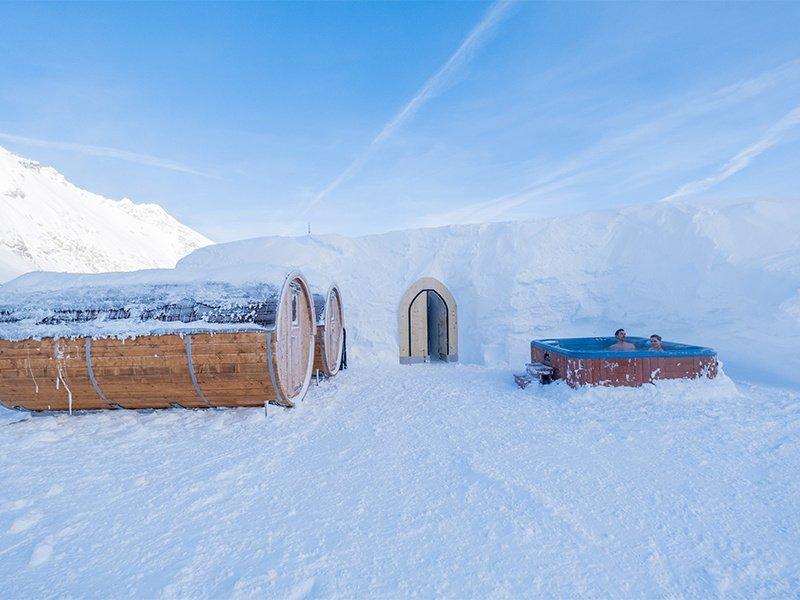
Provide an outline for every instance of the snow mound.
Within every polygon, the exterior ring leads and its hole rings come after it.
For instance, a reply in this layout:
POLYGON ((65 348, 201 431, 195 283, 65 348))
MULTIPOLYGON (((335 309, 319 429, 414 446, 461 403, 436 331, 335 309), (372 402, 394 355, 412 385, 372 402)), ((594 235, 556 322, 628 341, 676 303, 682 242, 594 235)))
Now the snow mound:
POLYGON ((800 328, 800 202, 761 200, 730 203, 658 203, 549 219, 400 231, 357 238, 334 236, 268 237, 205 247, 180 260, 177 269, 199 270, 249 264, 255 256, 327 273, 340 283, 344 299, 352 358, 396 362, 398 349, 397 310, 402 293, 418 278, 430 275, 446 283, 458 303, 460 359, 465 362, 492 365, 521 365, 528 355, 531 338, 609 335, 618 327, 626 327, 630 335, 661 334, 665 339, 715 347, 724 363, 738 375, 790 384, 800 384, 800 360, 795 350, 800 328))
POLYGON ((172 267, 178 259, 195 249, 211 243, 208 239, 176 220, 155 204, 136 204, 127 198, 116 202, 81 189, 71 184, 56 170, 17 156, 0 147, 0 273, 0 283, 28 271, 45 270, 80 272, 124 271, 157 267, 172 267))
POLYGON ((204 247, 181 259, 174 270, 98 275, 28 274, 5 286, 8 295, 58 289, 174 281, 258 281, 272 273, 298 268, 322 293, 332 278, 341 286, 348 330, 349 357, 357 361, 395 363, 398 355, 397 315, 399 302, 406 288, 422 276, 433 276, 449 287, 458 303, 460 360, 467 363, 518 367, 527 360, 531 338, 609 335, 618 327, 625 327, 630 335, 661 334, 665 339, 713 347, 734 375, 800 385, 800 359, 794 349, 800 332, 798 281, 800 277, 800 203, 764 200, 725 204, 658 203, 549 219, 400 231, 355 238, 337 236, 267 237, 204 247))

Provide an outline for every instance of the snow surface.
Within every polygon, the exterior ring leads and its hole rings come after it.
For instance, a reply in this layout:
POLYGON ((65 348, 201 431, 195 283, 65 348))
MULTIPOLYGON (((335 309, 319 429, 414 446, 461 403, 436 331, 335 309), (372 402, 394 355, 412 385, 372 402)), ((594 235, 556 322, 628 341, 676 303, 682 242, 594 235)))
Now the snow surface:
MULTIPOLYGON (((516 388, 506 370, 459 365, 373 367, 359 363, 316 389, 295 410, 274 409, 266 419, 260 409, 128 411, 34 418, 0 427, 0 596, 11 598, 74 597, 202 598, 509 597, 797 597, 800 587, 800 398, 796 392, 733 383, 724 376, 712 381, 664 381, 637 389, 542 387, 516 388)), ((8 411, 6 424, 20 416, 8 411)))
POLYGON ((73 186, 56 170, 15 155, 0 147, 0 283, 29 271, 42 270, 81 272, 121 271, 157 267, 172 267, 178 259, 195 249, 211 243, 207 238, 177 221, 156 204, 137 204, 128 199, 113 201, 73 186))
POLYGON ((758 201, 709 205, 670 202, 546 220, 406 231, 352 239, 340 237, 264 238, 198 249, 172 269, 97 275, 31 273, 4 286, 5 299, 45 293, 77 301, 97 290, 197 281, 254 282, 297 267, 322 291, 331 277, 340 284, 347 322, 349 370, 315 388, 295 410, 274 409, 266 419, 259 409, 130 411, 29 418, 24 414, 0 410, 0 597, 401 597, 798 597, 800 588, 800 364, 796 348, 800 325, 800 206, 793 202, 758 201), (622 325, 635 334, 715 347, 726 368, 714 381, 663 381, 638 388, 515 387, 509 373, 528 360, 530 338, 604 335, 622 325), (449 286, 458 303, 460 356, 465 364, 397 366, 397 308, 404 290, 420 276, 435 276, 449 286))

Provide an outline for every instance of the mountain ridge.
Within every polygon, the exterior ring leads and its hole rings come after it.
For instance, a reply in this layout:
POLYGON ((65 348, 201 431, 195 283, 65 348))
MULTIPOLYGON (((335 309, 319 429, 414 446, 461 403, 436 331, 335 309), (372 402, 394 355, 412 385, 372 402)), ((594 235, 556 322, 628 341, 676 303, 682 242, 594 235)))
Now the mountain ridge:
POLYGON ((178 221, 157 204, 135 202, 128 198, 115 201, 75 186, 54 168, 12 153, 0 145, 0 279, 0 283, 30 271, 43 270, 78 272, 128 271, 137 269, 172 267, 182 257, 196 249, 214 243, 203 235, 178 221))

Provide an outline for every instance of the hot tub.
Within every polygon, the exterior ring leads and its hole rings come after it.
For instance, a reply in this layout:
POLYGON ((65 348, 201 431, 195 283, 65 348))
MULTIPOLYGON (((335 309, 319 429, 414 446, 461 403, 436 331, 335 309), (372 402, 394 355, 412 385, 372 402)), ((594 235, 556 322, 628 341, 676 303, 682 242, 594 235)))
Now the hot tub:
POLYGON ((706 377, 711 378, 716 377, 718 365, 715 351, 710 348, 663 341, 663 351, 649 351, 649 338, 628 337, 627 340, 635 345, 635 350, 629 351, 609 350, 616 341, 614 337, 593 337, 589 338, 570 338, 535 340, 531 342, 531 362, 549 365, 554 368, 553 378, 565 380, 572 388, 581 385, 636 386, 659 379, 673 379, 706 377))

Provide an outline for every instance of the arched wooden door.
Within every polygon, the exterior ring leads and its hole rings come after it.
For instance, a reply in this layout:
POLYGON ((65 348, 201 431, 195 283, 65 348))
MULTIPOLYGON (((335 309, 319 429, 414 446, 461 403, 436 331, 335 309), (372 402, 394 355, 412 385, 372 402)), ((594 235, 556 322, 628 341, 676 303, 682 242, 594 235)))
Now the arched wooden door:
POLYGON ((458 360, 458 344, 457 309, 454 297, 443 283, 433 278, 427 277, 419 280, 410 286, 401 300, 398 313, 400 362, 404 364, 427 362, 438 360, 450 362, 458 360))

